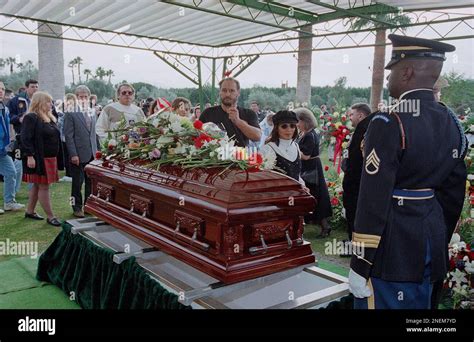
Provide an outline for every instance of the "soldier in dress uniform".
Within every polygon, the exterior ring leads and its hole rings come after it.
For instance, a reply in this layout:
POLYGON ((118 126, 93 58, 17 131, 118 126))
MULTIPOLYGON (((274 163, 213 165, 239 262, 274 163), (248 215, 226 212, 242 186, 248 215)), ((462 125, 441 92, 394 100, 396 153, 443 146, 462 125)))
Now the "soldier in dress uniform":
POLYGON ((429 309, 433 282, 443 280, 447 271, 447 246, 461 212, 465 194, 466 168, 463 160, 467 150, 466 140, 461 127, 454 114, 445 106, 434 99, 433 87, 440 74, 446 52, 455 51, 454 46, 436 41, 396 35, 388 35, 393 45, 392 59, 385 68, 391 71, 388 80, 388 88, 392 98, 398 99, 395 104, 373 116, 363 141, 364 161, 352 244, 359 248, 353 248, 349 278, 349 287, 355 298, 355 308, 429 309))

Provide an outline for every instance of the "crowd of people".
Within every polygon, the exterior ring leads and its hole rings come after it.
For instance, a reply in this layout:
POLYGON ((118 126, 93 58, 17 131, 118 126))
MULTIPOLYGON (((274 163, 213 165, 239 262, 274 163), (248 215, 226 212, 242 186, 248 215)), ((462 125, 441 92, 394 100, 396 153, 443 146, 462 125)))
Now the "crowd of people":
MULTIPOLYGON (((344 164, 344 204, 348 226, 348 242, 365 245, 362 255, 352 251, 349 278, 350 289, 356 298, 356 308, 428 308, 436 303, 436 295, 432 296, 433 286, 443 280, 446 273, 447 246, 462 208, 465 192, 466 169, 463 159, 466 153, 466 140, 454 114, 437 100, 435 83, 440 74, 445 53, 455 50, 451 45, 423 39, 390 35, 394 48, 392 59, 386 67, 391 71, 388 81, 389 95, 399 100, 388 112, 380 111, 371 114, 368 104, 359 103, 352 106, 350 119, 355 129, 344 164), (411 101, 420 104, 418 115, 407 113, 400 105, 411 101)), ((6 95, 5 85, 0 81, 0 173, 4 178, 4 210, 25 210, 25 218, 44 220, 35 210, 38 200, 46 214, 48 223, 55 226, 62 225, 51 207, 49 185, 58 181, 58 169, 66 168, 66 176, 71 177, 71 206, 75 217, 84 217, 83 204, 90 193, 90 182, 83 168, 93 160, 102 140, 124 120, 128 125, 168 111, 205 123, 212 122, 234 139, 237 146, 258 148, 264 155, 272 155, 276 162, 275 171, 283 173, 300 183, 316 200, 315 208, 310 208, 304 222, 320 225, 319 237, 328 237, 331 231, 328 219, 333 215, 320 157, 320 139, 314 114, 308 108, 282 109, 275 113, 261 111, 256 101, 248 109, 237 105, 240 94, 240 82, 230 76, 219 83, 220 104, 208 104, 202 113, 185 98, 179 96, 170 103, 163 99, 149 99, 139 106, 135 104, 135 88, 126 82, 117 87, 116 100, 100 109, 89 89, 84 84, 77 87, 74 94, 67 94, 60 108, 53 105, 53 100, 48 93, 39 90, 38 81, 28 79, 22 92, 16 96, 6 95), (29 195, 27 206, 16 202, 15 196, 20 186, 20 180, 28 183, 29 195), (85 183, 85 197, 81 195, 85 183)), ((328 115, 326 107, 322 107, 323 115, 328 115)))
POLYGON ((294 112, 283 110, 277 113, 267 110, 261 110, 258 101, 252 101, 249 109, 237 106, 240 93, 240 82, 233 78, 225 78, 219 84, 220 104, 206 103, 201 114, 199 104, 193 107, 190 101, 183 97, 178 97, 169 102, 165 98, 151 99, 140 102, 135 102, 135 90, 131 84, 124 83, 117 87, 116 98, 103 108, 97 104, 97 97, 84 85, 77 86, 73 94, 66 94, 63 101, 55 101, 45 92, 39 91, 39 83, 35 80, 27 80, 24 87, 17 96, 5 96, 5 85, 1 83, 0 100, 3 105, 2 114, 4 129, 0 172, 4 177, 4 210, 25 210, 25 218, 44 220, 34 209, 38 200, 47 215, 47 223, 57 226, 61 223, 54 214, 50 203, 49 186, 58 180, 58 170, 65 170, 65 176, 59 180, 71 182, 70 202, 74 217, 84 217, 83 205, 91 190, 90 182, 84 170, 85 166, 93 160, 96 152, 111 130, 115 129, 124 119, 127 124, 143 121, 166 111, 172 111, 193 121, 213 122, 235 140, 237 146, 255 148, 263 152, 276 154, 278 170, 284 170, 290 176, 301 182, 310 193, 317 198, 317 208, 311 208, 312 214, 305 218, 306 222, 321 225, 320 237, 327 237, 331 230, 327 219, 332 215, 328 192, 319 155, 319 137, 315 130, 317 123, 312 112, 302 107, 294 112), (15 194, 19 191, 22 180, 28 184, 29 200, 26 206, 15 201, 15 194))

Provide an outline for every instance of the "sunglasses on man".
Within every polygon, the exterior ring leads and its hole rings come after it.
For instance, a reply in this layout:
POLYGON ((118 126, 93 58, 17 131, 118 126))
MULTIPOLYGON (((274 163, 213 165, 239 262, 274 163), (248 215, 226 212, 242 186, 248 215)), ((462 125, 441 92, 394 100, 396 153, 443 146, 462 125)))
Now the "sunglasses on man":
POLYGON ((122 91, 121 94, 123 96, 129 95, 133 95, 133 91, 122 91))

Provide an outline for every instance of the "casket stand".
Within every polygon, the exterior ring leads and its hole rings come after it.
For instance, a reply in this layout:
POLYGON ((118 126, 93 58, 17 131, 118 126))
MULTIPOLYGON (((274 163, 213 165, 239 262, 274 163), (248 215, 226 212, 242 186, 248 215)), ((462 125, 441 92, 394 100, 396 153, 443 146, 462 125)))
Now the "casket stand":
POLYGON ((236 169, 210 168, 184 169, 178 166, 162 166, 158 172, 139 165, 112 160, 95 160, 88 165, 85 170, 92 183, 92 193, 85 204, 85 211, 210 275, 225 283, 232 283, 258 277, 302 265, 312 264, 315 260, 309 242, 303 241, 303 217, 315 207, 315 199, 304 190, 301 184, 286 176, 273 171, 261 171, 253 172, 236 169))

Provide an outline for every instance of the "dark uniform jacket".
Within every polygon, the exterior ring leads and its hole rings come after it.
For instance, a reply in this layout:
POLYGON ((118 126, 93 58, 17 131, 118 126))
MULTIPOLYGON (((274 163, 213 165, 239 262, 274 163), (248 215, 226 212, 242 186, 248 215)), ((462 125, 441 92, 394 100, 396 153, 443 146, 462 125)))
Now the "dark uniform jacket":
POLYGON ((364 243, 365 248, 353 255, 350 266, 356 273, 366 278, 373 276, 388 281, 421 282, 424 274, 427 243, 431 248, 431 281, 444 279, 447 271, 447 249, 448 241, 461 212, 465 195, 466 167, 463 160, 466 153, 466 139, 457 120, 447 107, 435 101, 431 90, 424 89, 407 92, 402 96, 404 100, 396 109, 402 124, 402 129, 394 113, 378 113, 372 118, 364 140, 364 160, 353 239, 353 243, 364 243), (430 198, 414 200, 394 196, 394 191, 401 189, 417 190, 426 189, 433 189, 435 195, 430 198), (419 111, 405 110, 410 102, 419 111), (405 150, 402 142, 403 132, 405 136, 405 150))
POLYGON ((363 164, 363 160, 361 148, 361 144, 370 122, 375 113, 372 113, 359 122, 351 138, 348 148, 348 156, 344 159, 343 164, 344 177, 343 182, 343 199, 345 210, 352 210, 355 212, 359 192, 360 182, 363 164))

